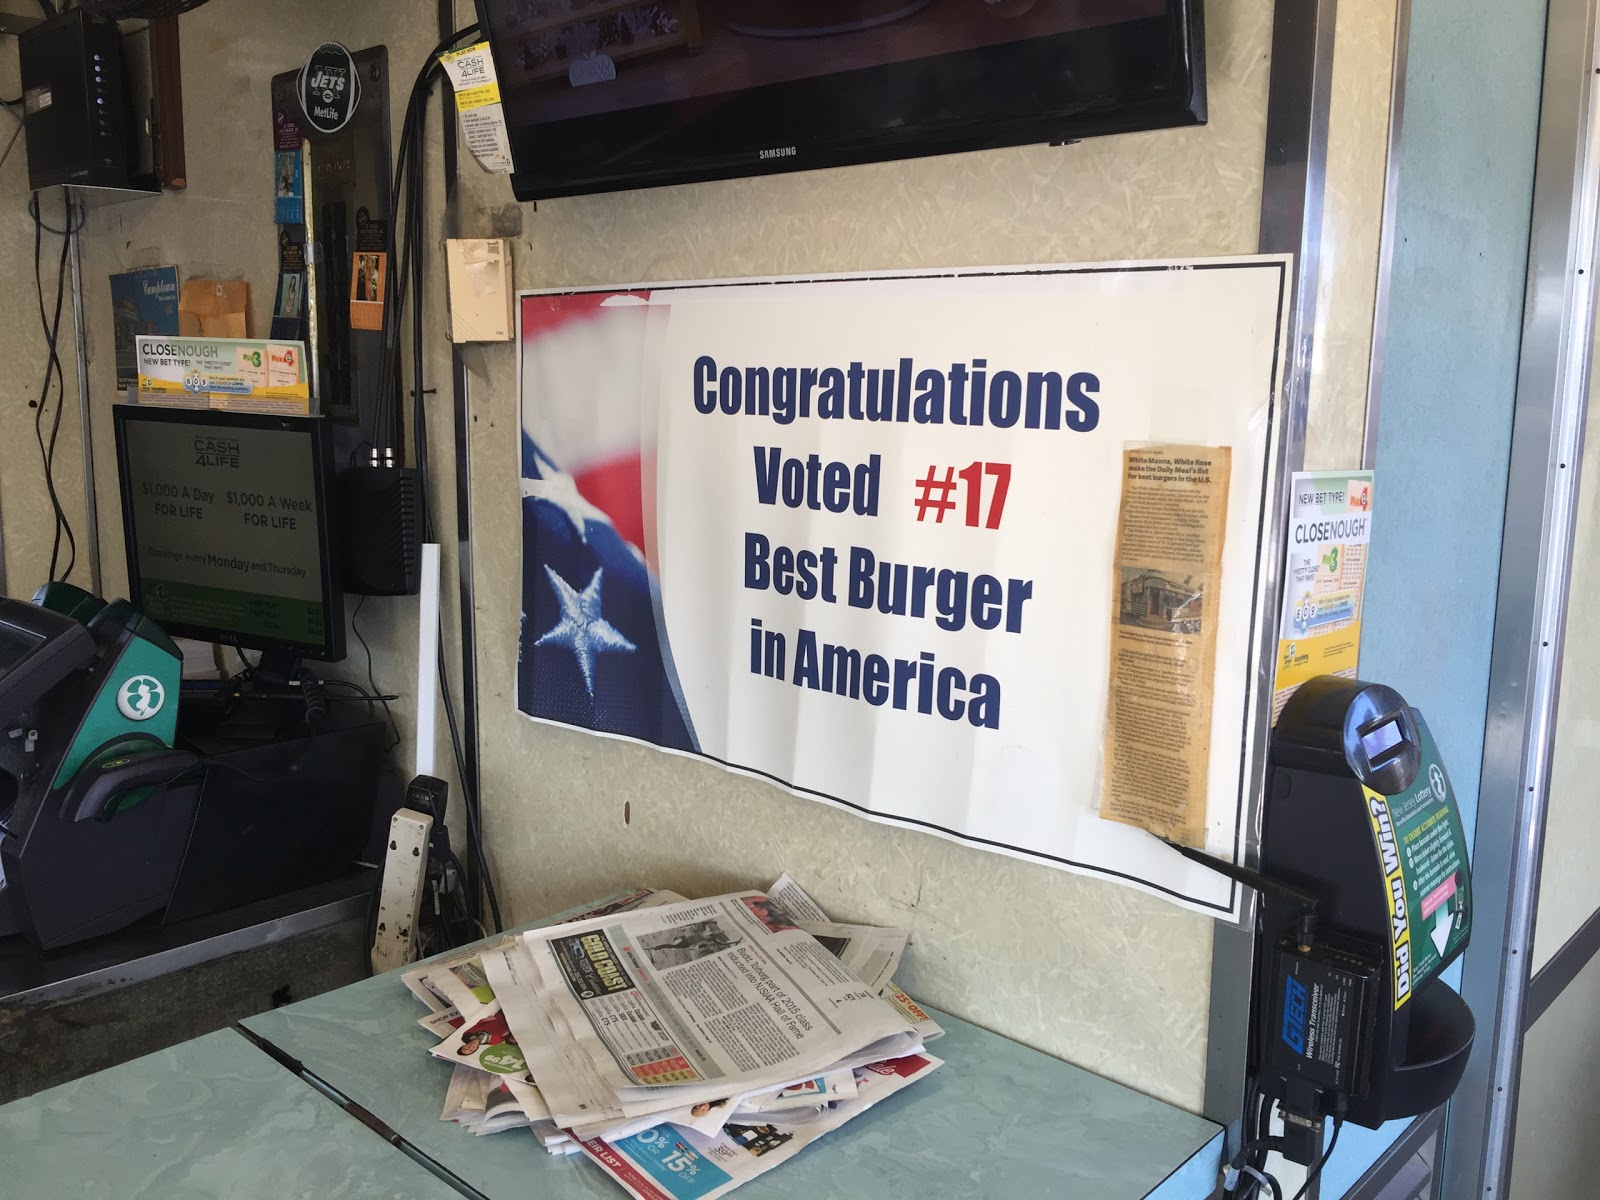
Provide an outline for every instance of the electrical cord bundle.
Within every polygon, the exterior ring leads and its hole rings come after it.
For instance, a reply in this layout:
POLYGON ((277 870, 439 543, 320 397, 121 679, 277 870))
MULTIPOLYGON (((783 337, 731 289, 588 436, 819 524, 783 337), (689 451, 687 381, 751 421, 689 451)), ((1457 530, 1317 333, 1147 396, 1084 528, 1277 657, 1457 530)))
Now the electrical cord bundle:
POLYGON ((488 934, 468 910, 461 882, 466 872, 451 847, 444 813, 437 808, 429 796, 425 809, 433 819, 430 837, 427 878, 428 894, 419 913, 418 930, 418 950, 424 956, 459 946, 488 934))
MULTIPOLYGON (((389 224, 385 247, 390 266, 385 283, 383 350, 378 395, 396 403, 383 405, 374 435, 379 450, 391 449, 397 440, 401 326, 409 288, 412 304, 413 434, 419 471, 426 495, 426 437, 423 400, 422 307, 423 300, 421 258, 423 252, 425 193, 421 157, 426 135, 427 102, 443 69, 438 58, 456 45, 479 32, 477 24, 459 30, 442 41, 429 54, 408 97, 391 189, 396 217, 389 224), (404 238, 399 235, 403 207, 404 238)), ((423 513, 425 541, 431 529, 430 513, 423 513)))
POLYGON ((51 581, 68 580, 76 564, 76 537, 59 497, 54 478, 54 464, 65 399, 65 375, 59 351, 59 341, 69 259, 74 239, 82 226, 73 224, 74 210, 70 195, 65 198, 66 219, 61 229, 48 225, 42 217, 39 195, 30 197, 28 210, 34 222, 34 269, 39 315, 47 349, 45 373, 38 400, 34 402, 34 427, 42 464, 47 495, 53 511, 54 527, 48 576, 51 581), (43 271, 43 241, 46 231, 62 238, 53 309, 47 312, 43 271), (43 424, 50 404, 53 383, 55 387, 55 405, 47 440, 43 424), (63 542, 68 555, 65 569, 59 568, 63 542))
POLYGON ((395 697, 387 697, 380 693, 375 680, 372 651, 360 629, 358 619, 367 598, 364 594, 358 601, 350 617, 351 629, 362 648, 365 656, 367 680, 370 691, 369 695, 380 701, 393 738, 386 747, 386 752, 392 752, 402 741, 389 701, 395 697))
MULTIPOLYGON (((348 680, 320 678, 302 667, 296 674, 290 685, 305 704, 305 725, 312 735, 317 734, 326 722, 333 700, 346 698, 330 695, 328 688, 344 689, 351 693, 348 699, 365 702, 369 716, 374 712, 374 705, 382 705, 392 730, 396 729, 388 704, 398 696, 380 693, 374 685, 370 691, 348 680)), ((242 669, 230 678, 222 700, 226 708, 233 709, 241 702, 248 687, 254 682, 256 669, 242 651, 235 648, 242 669)))
MULTIPOLYGON (((1247 1129, 1254 1109, 1254 1133, 1244 1138, 1242 1147, 1225 1170, 1222 1194, 1230 1200, 1260 1200, 1263 1188, 1267 1189, 1274 1200, 1283 1200, 1282 1187, 1276 1178, 1266 1170, 1268 1155, 1281 1147, 1282 1139, 1269 1134, 1275 1102, 1262 1096, 1253 1086, 1244 1106, 1247 1129)), ((1340 1111, 1334 1115, 1332 1135, 1322 1154, 1310 1168, 1302 1185, 1291 1200, 1304 1200, 1313 1184, 1317 1181, 1336 1148, 1344 1120, 1340 1111)))
MULTIPOLYGON (((1275 1200, 1283 1200, 1281 1184, 1265 1169, 1270 1152, 1283 1149, 1286 1138, 1271 1135, 1271 1121, 1275 1103, 1262 1094, 1258 1084, 1253 1081, 1247 1094, 1242 1116, 1243 1133, 1240 1150, 1226 1167, 1221 1193, 1230 1200, 1259 1200, 1264 1186, 1275 1200)), ((1320 897, 1256 870, 1215 857, 1201 850, 1161 837, 1167 846, 1186 858, 1256 890, 1265 901, 1290 903, 1295 911, 1294 932, 1301 950, 1308 950, 1318 937, 1320 897)), ((1333 1096, 1333 1135, 1322 1155, 1308 1171, 1305 1181, 1292 1200, 1303 1200, 1336 1148, 1348 1100, 1336 1092, 1333 1096)), ((1257 939, 1263 934, 1259 908, 1254 931, 1257 939)))
MULTIPOLYGON (((428 101, 443 70, 439 56, 481 31, 476 24, 462 28, 440 42, 428 56, 409 95, 398 149, 392 191, 395 213, 388 230, 386 248, 390 268, 385 285, 382 362, 378 393, 385 401, 375 435, 377 454, 392 449, 397 439, 401 365, 401 329, 408 301, 411 307, 412 437, 422 503, 422 541, 435 540, 431 502, 423 345, 423 261, 425 254, 425 179, 422 160, 425 145, 428 101)), ((476 780, 468 769, 449 680, 449 671, 441 636, 437 664, 440 693, 462 795, 467 831, 468 854, 477 876, 468 875, 466 911, 471 921, 481 929, 485 898, 495 932, 504 926, 483 843, 476 780)))

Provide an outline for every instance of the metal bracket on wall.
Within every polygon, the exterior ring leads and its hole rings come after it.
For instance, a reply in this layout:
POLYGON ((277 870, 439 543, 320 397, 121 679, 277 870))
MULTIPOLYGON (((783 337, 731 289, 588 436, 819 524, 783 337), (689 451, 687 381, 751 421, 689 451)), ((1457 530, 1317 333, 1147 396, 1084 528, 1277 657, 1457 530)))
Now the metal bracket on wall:
MULTIPOLYGON (((463 803, 473 807, 478 830, 483 831, 479 767, 478 680, 476 662, 474 563, 472 545, 470 377, 459 345, 451 343, 451 390, 455 452, 455 475, 457 535, 457 555, 462 713, 461 739, 463 803)), ((458 189, 459 147, 457 117, 453 90, 443 87, 441 100, 445 174, 445 237, 458 237, 462 234, 461 207, 458 189)), ((466 865, 468 890, 475 915, 479 914, 484 886, 476 857, 469 857, 466 865)), ((438 15, 440 37, 446 37, 457 29, 454 0, 439 0, 438 15)))
POLYGON ((66 194, 68 221, 66 228, 78 231, 69 238, 71 301, 75 335, 76 367, 85 509, 85 547, 90 577, 90 591, 97 596, 102 593, 102 569, 97 497, 93 423, 82 264, 81 231, 87 218, 87 206, 69 190, 66 194))
POLYGON ((10 36, 14 37, 42 23, 44 18, 6 12, 0 12, 0 35, 10 36))

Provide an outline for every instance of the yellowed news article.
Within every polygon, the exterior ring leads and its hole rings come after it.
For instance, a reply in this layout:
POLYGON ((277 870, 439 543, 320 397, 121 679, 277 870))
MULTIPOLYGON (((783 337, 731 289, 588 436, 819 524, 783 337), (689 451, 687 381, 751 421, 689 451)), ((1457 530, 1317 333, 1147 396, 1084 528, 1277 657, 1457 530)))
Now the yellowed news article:
POLYGON ((1115 562, 1110 667, 1100 815, 1191 846, 1204 845, 1218 605, 1231 461, 1230 447, 1159 445, 1125 449, 1115 562))

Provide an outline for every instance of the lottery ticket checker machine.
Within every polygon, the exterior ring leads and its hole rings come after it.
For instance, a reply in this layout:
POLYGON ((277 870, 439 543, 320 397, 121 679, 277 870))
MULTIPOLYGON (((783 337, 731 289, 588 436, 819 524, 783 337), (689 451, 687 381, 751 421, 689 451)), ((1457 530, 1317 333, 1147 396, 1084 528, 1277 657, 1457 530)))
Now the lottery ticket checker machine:
POLYGON ((304 660, 337 661, 344 654, 344 615, 329 508, 333 488, 330 437, 322 419, 118 406, 114 412, 131 599, 108 602, 65 584, 49 584, 31 602, 0 600, 0 938, 20 934, 44 950, 113 932, 157 912, 166 923, 223 910, 337 877, 351 866, 366 841, 385 751, 385 727, 361 704, 341 702, 301 666, 304 660), (246 684, 184 686, 176 635, 261 652, 246 684))
POLYGON ((1470 867, 1456 796, 1425 718, 1391 687, 1325 675, 1304 684, 1285 706, 1273 735, 1270 789, 1263 822, 1262 873, 1290 887, 1264 896, 1255 1006, 1255 1073, 1263 1098, 1277 1101, 1284 1116, 1284 1154, 1307 1164, 1322 1155, 1322 1120, 1332 1116, 1375 1129, 1389 1119, 1425 1114, 1448 1099, 1461 1079, 1474 1038, 1473 1013, 1440 975, 1467 947, 1472 917, 1470 867), (1286 890, 1310 902, 1285 899, 1286 890))

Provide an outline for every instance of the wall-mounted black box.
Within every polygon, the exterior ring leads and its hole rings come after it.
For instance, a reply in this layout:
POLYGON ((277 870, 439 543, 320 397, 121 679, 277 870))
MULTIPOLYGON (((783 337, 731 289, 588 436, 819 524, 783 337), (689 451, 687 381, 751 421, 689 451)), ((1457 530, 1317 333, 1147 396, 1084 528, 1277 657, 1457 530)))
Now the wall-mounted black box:
POLYGON ((124 71, 122 38, 115 24, 91 18, 80 10, 73 10, 22 32, 19 43, 30 188, 36 190, 61 185, 129 188, 135 131, 124 71))
POLYGON ((420 588, 422 503, 419 473, 413 468, 362 466, 345 469, 339 476, 343 589, 348 593, 358 595, 414 595, 420 588))

